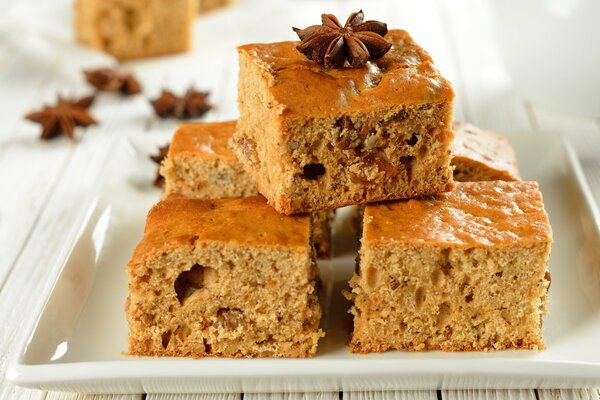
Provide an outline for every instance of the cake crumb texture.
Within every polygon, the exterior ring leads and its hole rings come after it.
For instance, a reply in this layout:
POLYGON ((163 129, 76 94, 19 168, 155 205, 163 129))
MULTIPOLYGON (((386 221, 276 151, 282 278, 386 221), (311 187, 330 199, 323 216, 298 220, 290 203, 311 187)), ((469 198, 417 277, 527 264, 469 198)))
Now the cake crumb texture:
POLYGON ((129 326, 129 355, 206 357, 312 357, 316 352, 318 340, 324 335, 319 326, 321 311, 316 291, 319 274, 310 240, 310 218, 304 215, 291 217, 279 215, 259 196, 242 199, 193 200, 180 195, 172 195, 155 206, 149 213, 143 239, 137 247, 127 268, 129 279, 129 296, 125 307, 129 326))
POLYGON ((353 302, 354 329, 350 344, 351 351, 360 353, 379 352, 393 349, 413 351, 435 350, 456 351, 479 351, 509 349, 543 349, 542 318, 545 314, 550 277, 547 267, 552 240, 552 233, 537 184, 533 182, 499 182, 458 183, 455 191, 431 197, 366 206, 358 271, 350 281, 351 293, 345 293, 353 302))

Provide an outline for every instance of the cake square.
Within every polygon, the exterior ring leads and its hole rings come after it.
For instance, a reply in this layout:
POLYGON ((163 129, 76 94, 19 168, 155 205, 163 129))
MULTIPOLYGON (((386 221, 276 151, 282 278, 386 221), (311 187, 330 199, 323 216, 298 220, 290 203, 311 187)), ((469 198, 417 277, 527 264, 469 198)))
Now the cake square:
POLYGON ((491 181, 458 183, 452 192, 414 199, 365 206, 358 271, 350 281, 352 292, 346 295, 353 300, 354 329, 350 345, 351 350, 358 353, 379 352, 393 349, 415 351, 439 349, 446 351, 475 351, 499 349, 543 349, 542 318, 545 314, 550 277, 547 267, 552 239, 552 233, 537 182, 522 182, 491 181))
POLYGON ((160 173, 165 179, 165 194, 180 193, 192 198, 207 199, 246 197, 258 195, 256 187, 246 174, 229 145, 230 140, 236 127, 236 121, 226 121, 224 122, 200 123, 181 124, 174 134, 170 143, 168 153, 160 168, 160 173))
POLYGON ((347 205, 443 192, 451 189, 453 183, 450 165, 450 147, 453 137, 451 125, 454 92, 449 82, 440 75, 429 55, 413 41, 406 31, 390 30, 385 37, 394 45, 383 57, 358 68, 327 69, 305 58, 296 48, 299 42, 284 42, 268 44, 248 44, 238 48, 240 66, 238 92, 240 118, 234 140, 234 150, 261 193, 278 212, 286 214, 336 208, 347 205))
POLYGON ((497 180, 514 181, 521 180, 515 153, 507 138, 491 131, 479 128, 471 124, 458 121, 454 121, 453 126, 455 137, 452 147, 452 164, 454 168, 454 181, 484 181, 497 180))
MULTIPOLYGON (((174 134, 170 144, 168 153, 160 168, 160 173, 165 179, 165 196, 174 193, 180 193, 192 198, 207 199, 246 197, 259 194, 256 187, 244 170, 229 146, 229 142, 235 130, 236 121, 182 124, 174 134)), ((313 213, 313 239, 318 258, 331 258, 331 229, 330 224, 335 213, 331 209, 313 213)))
POLYGON ((129 354, 153 356, 228 357, 309 357, 315 355, 318 340, 324 335, 319 328, 321 310, 317 295, 318 270, 310 240, 310 218, 306 215, 289 217, 281 215, 271 208, 261 196, 238 199, 204 200, 190 199, 180 195, 172 195, 153 207, 149 212, 143 238, 135 250, 127 268, 129 279, 129 296, 125 307, 129 326, 129 354))
POLYGON ((188 51, 191 49, 193 24, 197 15, 197 0, 172 0, 167 2, 160 0, 76 0, 74 12, 76 37, 82 43, 106 52, 121 60, 140 58, 188 51))

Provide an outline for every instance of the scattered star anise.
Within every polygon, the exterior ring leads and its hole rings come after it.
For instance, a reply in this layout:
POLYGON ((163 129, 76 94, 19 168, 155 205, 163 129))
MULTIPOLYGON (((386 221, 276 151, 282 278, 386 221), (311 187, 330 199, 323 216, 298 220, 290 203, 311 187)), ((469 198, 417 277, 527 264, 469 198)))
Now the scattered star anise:
POLYGON ((351 14, 343 27, 335 16, 331 14, 321 14, 322 25, 313 25, 303 29, 293 28, 302 42, 296 48, 309 59, 328 68, 342 68, 347 60, 351 67, 359 67, 365 65, 367 61, 378 59, 390 50, 393 45, 384 39, 387 32, 387 24, 372 20, 363 22, 364 15, 362 11, 351 14))
POLYGON ((89 83, 100 91, 115 92, 119 92, 125 95, 133 95, 141 92, 141 86, 133 75, 127 72, 108 68, 101 68, 94 70, 84 71, 84 74, 87 81, 89 83))
POLYGON ((153 161, 158 164, 157 172, 156 173, 156 177, 153 183, 155 187, 162 187, 164 184, 164 177, 160 173, 160 166, 162 162, 168 153, 169 149, 169 144, 167 144, 158 148, 158 153, 154 155, 150 155, 149 158, 153 161))
POLYGON ((94 96, 85 97, 78 100, 63 99, 59 95, 56 106, 45 106, 42 110, 29 113, 24 118, 42 125, 42 130, 40 138, 43 140, 48 140, 57 137, 62 133, 68 136, 71 140, 75 140, 74 131, 76 126, 88 127, 86 126, 97 124, 96 120, 88 113, 87 109, 93 102, 94 96))
POLYGON ((189 88, 183 97, 179 97, 167 90, 163 90, 160 97, 151 102, 156 114, 161 118, 166 118, 173 117, 179 119, 188 119, 201 117, 213 107, 206 101, 209 93, 196 91, 194 88, 189 88))

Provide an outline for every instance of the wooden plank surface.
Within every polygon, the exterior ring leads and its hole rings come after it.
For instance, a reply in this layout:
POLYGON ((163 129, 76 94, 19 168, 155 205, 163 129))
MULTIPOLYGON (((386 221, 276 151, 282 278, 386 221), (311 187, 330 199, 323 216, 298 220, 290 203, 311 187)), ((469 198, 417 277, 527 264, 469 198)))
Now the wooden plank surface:
POLYGON ((534 390, 454 390, 450 391, 442 391, 441 398, 444 400, 521 400, 536 400, 536 395, 534 390))
POLYGON ((19 400, 44 400, 46 396, 45 392, 37 390, 26 389, 17 387, 7 384, 2 384, 0 381, 0 399, 5 400, 10 400, 14 399, 19 400))
POLYGON ((592 389, 581 389, 577 390, 563 389, 552 389, 548 390, 537 390, 538 400, 598 400, 599 398, 598 390, 592 389))
POLYGON ((143 400, 144 396, 140 394, 141 395, 120 395, 116 394, 102 395, 84 394, 68 393, 52 392, 48 392, 45 400, 143 400))
POLYGON ((403 391, 370 391, 348 392, 344 392, 342 399, 345 400, 438 400, 438 392, 434 390, 427 391, 427 390, 422 391, 416 390, 407 390, 403 391))
POLYGON ((145 400, 241 400, 241 394, 149 394, 145 396, 145 400))
POLYGON ((339 400, 339 392, 327 392, 321 393, 317 392, 315 393, 262 393, 264 394, 256 393, 247 393, 243 395, 243 400, 339 400))

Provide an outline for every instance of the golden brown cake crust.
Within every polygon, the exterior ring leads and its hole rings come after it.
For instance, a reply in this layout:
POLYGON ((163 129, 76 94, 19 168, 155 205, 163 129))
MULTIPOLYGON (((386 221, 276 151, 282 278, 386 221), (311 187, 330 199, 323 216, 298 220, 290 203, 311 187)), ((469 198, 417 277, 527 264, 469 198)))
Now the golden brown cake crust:
POLYGON ((201 200, 189 199, 183 196, 174 194, 156 205, 149 212, 143 239, 135 249, 130 266, 143 262, 148 258, 174 246, 199 241, 216 241, 230 243, 242 243, 246 246, 265 247, 284 247, 290 251, 304 252, 307 248, 307 241, 310 231, 310 218, 306 215, 287 217, 279 214, 267 204, 265 199, 261 196, 236 199, 201 200), (263 221, 260 229, 256 225, 256 221, 263 221))
POLYGON ((367 205, 365 212, 363 241, 396 244, 403 244, 454 247, 482 247, 491 246, 502 247, 552 241, 552 231, 545 211, 537 182, 458 182, 454 191, 438 195, 386 203, 379 205, 367 205))
POLYGON ((235 155, 229 146, 229 140, 235 131, 237 121, 225 121, 223 122, 182 124, 177 130, 174 135, 169 150, 168 157, 172 159, 179 155, 191 153, 195 155, 201 155, 205 158, 212 158, 235 159, 235 155))
POLYGON ((386 55, 362 68, 347 68, 326 70, 306 58, 295 48, 299 42, 283 42, 268 44, 249 44, 238 47, 238 52, 248 54, 271 76, 270 89, 274 102, 273 106, 288 118, 296 117, 300 118, 329 116, 333 112, 341 114, 357 112, 364 113, 374 112, 392 104, 401 105, 406 104, 443 102, 451 100, 454 94, 450 83, 440 75, 428 53, 416 44, 405 30, 390 30, 385 38, 395 45, 386 55))
POLYGON ((490 131, 478 128, 471 124, 454 120, 453 125, 455 136, 452 148, 452 163, 455 167, 455 179, 468 181, 479 180, 501 180, 512 181, 521 180, 514 151, 505 137, 490 131), (476 176, 468 176, 462 177, 457 176, 457 171, 470 170, 477 171, 476 176))

